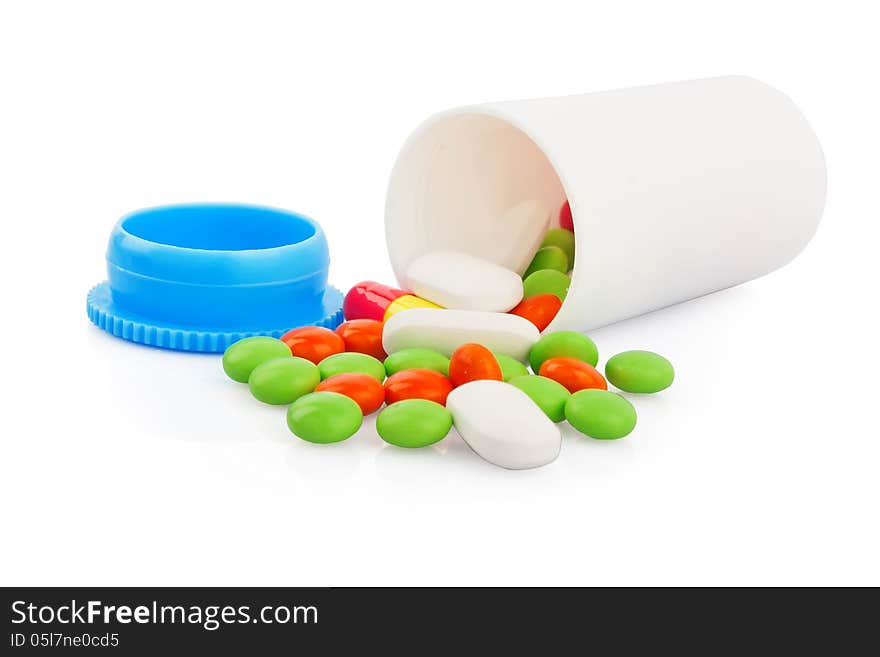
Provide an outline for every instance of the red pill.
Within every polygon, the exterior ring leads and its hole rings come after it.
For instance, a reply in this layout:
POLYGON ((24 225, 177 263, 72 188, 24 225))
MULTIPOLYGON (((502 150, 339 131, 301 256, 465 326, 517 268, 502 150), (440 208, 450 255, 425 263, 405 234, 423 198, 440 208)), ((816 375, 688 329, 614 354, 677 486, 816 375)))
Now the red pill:
POLYGON ((572 215, 570 205, 567 199, 560 210, 559 215, 560 227, 561 227, 570 231, 574 231, 572 215))
POLYGON ((549 358, 540 366, 539 375, 548 378, 553 379, 562 385, 572 393, 585 389, 591 388, 607 390, 607 383, 604 377, 594 367, 587 363, 573 358, 563 357, 549 358))
POLYGON ((335 331, 343 340, 345 345, 345 351, 363 353, 384 361, 387 355, 382 346, 382 333, 383 325, 380 321, 368 319, 355 319, 340 324, 335 331))
POLYGON ((511 314, 515 314, 528 320, 534 324, 539 331, 543 331, 555 317, 561 307, 562 303, 561 299, 554 294, 539 294, 534 296, 524 299, 515 307, 508 312, 511 314))
POLYGON ((364 415, 372 413, 381 407, 385 399, 385 392, 381 383, 373 376, 361 373, 342 373, 330 377, 321 382, 316 388, 316 392, 328 391, 342 394, 350 398, 357 403, 364 415))
POLYGON ((457 348, 451 355, 449 369, 449 377, 454 387, 457 387, 474 380, 503 380, 501 368, 492 352, 484 346, 476 343, 467 343, 457 348))
POLYGON ((287 344, 294 356, 306 359, 316 364, 328 356, 345 351, 345 344, 342 338, 333 331, 323 327, 308 326, 294 329, 283 335, 280 339, 287 344))
POLYGON ((447 396, 451 392, 453 387, 451 381, 445 376, 433 370, 423 369, 410 369, 398 372, 387 378, 384 385, 385 391, 385 400, 388 405, 407 399, 425 399, 436 402, 445 406, 447 396))
POLYGON ((405 291, 372 281, 363 281, 352 287, 345 296, 343 307, 343 313, 346 320, 359 319, 370 319, 382 321, 387 308, 394 300, 409 293, 405 291))

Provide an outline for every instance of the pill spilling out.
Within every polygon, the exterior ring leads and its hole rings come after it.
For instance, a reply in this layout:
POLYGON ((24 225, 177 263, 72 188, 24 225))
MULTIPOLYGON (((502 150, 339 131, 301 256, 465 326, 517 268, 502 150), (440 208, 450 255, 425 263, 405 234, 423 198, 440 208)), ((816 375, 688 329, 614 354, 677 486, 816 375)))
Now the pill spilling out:
POLYGON ((435 303, 445 308, 494 312, 506 312, 518 304, 523 296, 523 285, 520 276, 515 272, 489 261, 464 253, 452 251, 433 251, 416 258, 406 269, 405 278, 408 287, 418 296, 435 303))
POLYGON ((279 338, 249 337, 232 344, 223 355, 223 370, 231 380, 247 384, 254 398, 269 404, 288 404, 287 423, 291 433, 310 443, 333 443, 348 439, 360 429, 364 416, 377 412, 375 427, 379 437, 391 445, 409 448, 426 447, 446 438, 453 426, 473 451, 489 462, 507 469, 533 468, 552 462, 561 450, 561 433, 557 424, 566 421, 581 434, 606 441, 628 436, 636 427, 636 411, 627 398, 607 390, 608 382, 627 393, 656 393, 671 386, 675 372, 669 360, 654 352, 639 350, 622 352, 607 360, 603 374, 598 371, 599 350, 589 337, 576 331, 548 331, 568 294, 575 250, 571 208, 567 201, 559 211, 559 228, 548 229, 550 215, 538 202, 522 202, 504 215, 519 242, 515 249, 478 238, 471 254, 438 249, 413 259, 402 278, 406 290, 364 280, 345 295, 343 309, 346 320, 333 331, 317 326, 296 327, 279 338))
POLYGON ((470 342, 481 344, 493 351, 509 355, 525 362, 532 345, 539 339, 539 332, 532 323, 518 316, 505 313, 495 313, 461 310, 414 309, 391 317, 384 325, 383 346, 390 355, 399 350, 412 347, 423 347, 435 350, 448 356, 461 345, 470 342))
POLYGON ((334 375, 324 380, 315 387, 315 392, 334 392, 345 395, 357 403, 363 415, 368 415, 378 410, 385 401, 385 391, 383 385, 371 375, 357 372, 348 372, 334 375))
POLYGON ((383 363, 374 357, 365 354, 353 352, 332 354, 321 361, 318 366, 322 380, 343 373, 361 373, 373 376, 380 384, 384 381, 386 373, 383 363))
POLYGON ((515 377, 528 374, 528 368, 520 361, 508 355, 500 353, 493 353, 494 356, 500 368, 503 381, 508 381, 515 377))
POLYGON ((635 410, 631 403, 616 393, 598 389, 584 389, 573 394, 566 404, 565 415, 570 425, 585 435, 596 439, 607 440, 619 439, 631 433, 635 427, 637 419, 635 410))
POLYGON ((509 312, 524 318, 528 320, 534 324, 538 330, 543 332, 555 318, 562 304, 561 298, 553 294, 538 294, 523 300, 509 312))
POLYGON ((289 407, 287 415, 287 424, 293 434, 306 441, 314 443, 333 443, 345 440, 355 434, 362 424, 363 416, 358 404, 347 396, 334 392, 312 392, 300 398, 289 407))
POLYGON ((257 336, 243 339, 233 344, 225 351, 222 361, 222 365, 225 372, 232 380, 242 383, 247 383, 252 371, 260 364, 271 359, 290 356, 290 348, 280 340, 269 337, 257 336))
POLYGON ((607 383, 603 376, 589 363, 573 358, 557 357, 545 360, 540 366, 539 375, 555 381, 561 384, 571 393, 588 388, 607 389, 607 383))
POLYGON ((530 364, 533 372, 538 373, 545 360, 558 357, 566 357, 581 360, 595 367, 598 362, 598 350, 594 342, 587 336, 581 333, 573 331, 556 331, 543 336, 538 340, 531 350, 529 356, 530 364))
POLYGON ((530 397, 535 404, 555 423, 565 420, 565 406, 571 394, 566 387, 554 380, 538 375, 525 374, 511 379, 509 383, 518 388, 530 397))
POLYGON ((387 355, 382 346, 382 322, 371 319, 356 319, 344 322, 338 326, 335 332, 344 340, 345 351, 361 353, 369 355, 383 361, 387 355))
POLYGON ((384 313, 383 320, 386 321, 393 315, 403 311, 419 308, 442 309, 442 306, 417 296, 409 294, 396 298, 389 306, 384 313))
POLYGON ((453 390, 453 385, 449 378, 438 372, 426 369, 409 369, 395 373, 384 382, 385 403, 391 405, 407 399, 423 399, 432 401, 445 406, 448 395, 453 390))
POLYGON ((500 381, 480 380, 468 383, 452 391, 447 400, 447 407, 452 415, 455 428, 472 450, 489 462, 508 469, 523 469, 537 467, 549 463, 557 458, 561 447, 561 435, 559 429, 535 403, 520 389, 500 381))
POLYGON ((608 360, 605 367, 605 373, 608 381, 621 390, 632 393, 656 393, 669 387, 674 379, 674 369, 671 363, 664 357, 653 352, 640 350, 634 350, 619 353, 608 360))
POLYGON ((528 298, 542 294, 552 294, 558 297, 561 301, 565 301, 571 282, 571 280, 567 274, 553 269, 541 269, 529 275, 523 282, 523 294, 524 298, 528 298))
POLYGON ((403 370, 418 369, 426 369, 433 370, 448 377, 450 360, 447 356, 433 349, 418 347, 411 347, 396 351, 387 357, 384 362, 387 375, 391 376, 403 370))
POLYGON ((401 401, 385 408, 378 416, 376 422, 377 433, 385 442, 399 447, 416 448, 429 446, 445 438, 451 429, 453 421, 450 412, 443 406, 433 401, 414 398, 401 401))
POLYGON ((482 380, 493 380, 502 381, 503 379, 501 367, 493 353, 481 344, 467 343, 457 348, 452 354, 450 360, 449 377, 454 387, 461 386, 471 381, 482 380))
POLYGON ((388 306, 396 299, 409 293, 403 290, 372 281, 363 281, 352 287, 345 296, 343 303, 343 313, 346 320, 363 319, 370 319, 382 322, 388 306))
POLYGON ((343 313, 346 320, 365 319, 370 319, 381 322, 400 311, 413 308, 441 308, 438 305, 415 296, 408 292, 372 281, 364 281, 353 286, 345 296, 343 304, 343 313))
POLYGON ((289 348, 293 356, 300 357, 317 364, 329 356, 344 352, 345 348, 344 340, 335 332, 323 327, 311 326, 294 329, 283 335, 281 339, 289 348))
POLYGON ((253 370, 248 380, 250 391, 255 398, 265 403, 279 405, 292 403, 300 397, 313 391, 320 381, 320 377, 318 367, 310 361, 303 358, 288 356, 269 360, 262 363, 253 370))

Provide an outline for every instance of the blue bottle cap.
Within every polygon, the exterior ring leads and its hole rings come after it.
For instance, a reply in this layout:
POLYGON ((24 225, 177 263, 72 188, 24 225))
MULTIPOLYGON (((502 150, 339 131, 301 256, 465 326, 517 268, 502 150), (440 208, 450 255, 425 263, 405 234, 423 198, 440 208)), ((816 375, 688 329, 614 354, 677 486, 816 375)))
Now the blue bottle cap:
POLYGON ((87 296, 87 312, 91 321, 106 332, 133 342, 183 351, 222 352, 233 342, 252 335, 278 336, 295 327, 316 325, 334 329, 342 320, 342 293, 327 284, 329 252, 325 235, 317 222, 304 216, 273 208, 232 204, 188 204, 141 209, 122 218, 111 232, 107 254, 108 280, 94 287, 87 296))

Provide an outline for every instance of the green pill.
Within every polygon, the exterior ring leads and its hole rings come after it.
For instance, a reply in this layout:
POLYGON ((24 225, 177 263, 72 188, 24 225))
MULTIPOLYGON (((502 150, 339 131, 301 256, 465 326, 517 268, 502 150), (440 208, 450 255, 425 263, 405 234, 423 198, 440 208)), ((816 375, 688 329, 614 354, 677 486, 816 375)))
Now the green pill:
POLYGON ((407 399, 395 403, 382 410, 376 420, 376 429, 381 438, 392 445, 409 448, 425 447, 441 440, 447 435, 452 426, 452 415, 445 407, 433 401, 422 399, 407 399))
POLYGON ((562 228, 554 228, 547 232, 541 244, 541 248, 551 246, 555 246, 561 249, 565 254, 568 260, 569 266, 573 268, 575 255, 575 236, 573 232, 562 228))
POLYGON ((607 440, 618 439, 627 435, 634 429, 637 419, 636 412, 631 403, 618 394, 598 389, 584 389, 572 394, 565 406, 565 417, 574 428, 588 436, 598 439, 607 440))
POLYGON ((528 375, 528 370, 526 366, 518 360, 508 355, 500 353, 494 352, 493 353, 501 369, 503 381, 507 382, 513 378, 519 376, 528 375))
POLYGON ((361 410, 357 403, 347 396, 333 392, 313 392, 300 398, 289 407, 287 414, 287 424, 292 433, 300 438, 309 442, 325 444, 339 442, 351 437, 360 428, 363 418, 361 410))
POLYGON ((533 372, 538 373, 543 362, 548 359, 558 357, 574 358, 586 362, 595 367, 598 361, 598 350, 594 342, 584 334, 574 331, 556 331, 542 336, 530 350, 529 359, 533 372))
POLYGON ((243 383, 247 383, 252 371, 263 362, 276 358, 285 357, 292 357, 289 347, 279 339, 262 336, 244 338, 232 344, 225 350, 222 360, 223 369, 232 380, 243 383))
POLYGON ((531 274, 537 271, 546 269, 555 270, 565 273, 569 271, 569 261, 564 250, 556 246, 546 246, 537 251, 531 263, 524 273, 522 278, 526 278, 531 274))
POLYGON ((251 374, 248 380, 250 391, 255 398, 265 403, 278 405, 291 403, 300 397, 313 391, 320 382, 320 378, 317 366, 305 359, 290 356, 268 360, 256 367, 251 374))
POLYGON ((607 361, 605 368, 606 377, 611 384, 620 389, 632 393, 656 393, 669 387, 674 379, 674 369, 671 363, 664 357, 654 352, 639 350, 633 350, 620 353, 614 356, 607 361))
POLYGON ((544 269, 531 273, 523 282, 523 297, 527 298, 541 294, 553 294, 563 301, 565 300, 571 280, 566 273, 551 269, 544 269))
POLYGON ((364 373, 376 378, 381 384, 384 380, 386 373, 383 363, 370 355, 354 352, 345 352, 332 355, 322 360, 319 365, 321 381, 340 373, 364 373))
POLYGON ((383 361, 388 377, 400 371, 411 369, 429 369, 448 376, 450 359, 438 351, 426 348, 405 348, 390 355, 383 361))
POLYGON ((571 395, 565 387, 556 381, 542 376, 534 375, 517 376, 508 382, 526 393, 545 414, 554 422, 560 422, 565 419, 565 409, 567 402, 571 395))

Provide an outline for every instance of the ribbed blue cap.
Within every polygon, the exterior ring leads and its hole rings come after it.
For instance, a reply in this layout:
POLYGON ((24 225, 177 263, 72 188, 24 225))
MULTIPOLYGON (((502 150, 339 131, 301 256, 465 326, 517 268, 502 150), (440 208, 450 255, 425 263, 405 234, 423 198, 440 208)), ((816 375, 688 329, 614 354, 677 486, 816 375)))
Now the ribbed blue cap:
POLYGON ((87 312, 92 322, 114 335, 134 342, 184 351, 221 352, 233 341, 253 335, 279 335, 298 326, 317 325, 335 328, 342 320, 342 293, 327 284, 329 253, 326 238, 317 221, 284 210, 246 205, 218 204, 194 204, 148 208, 123 217, 112 230, 107 253, 108 280, 92 289, 87 297, 87 312))

